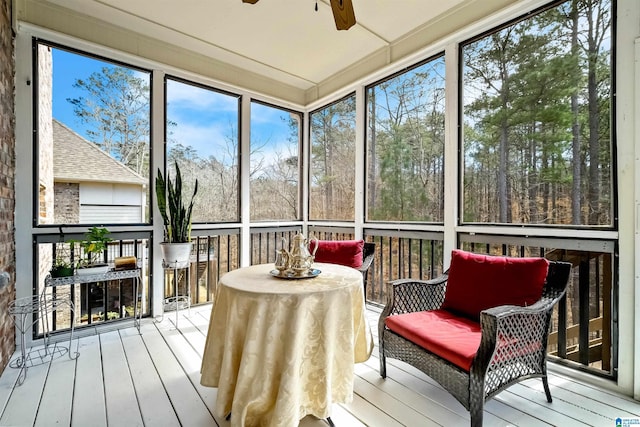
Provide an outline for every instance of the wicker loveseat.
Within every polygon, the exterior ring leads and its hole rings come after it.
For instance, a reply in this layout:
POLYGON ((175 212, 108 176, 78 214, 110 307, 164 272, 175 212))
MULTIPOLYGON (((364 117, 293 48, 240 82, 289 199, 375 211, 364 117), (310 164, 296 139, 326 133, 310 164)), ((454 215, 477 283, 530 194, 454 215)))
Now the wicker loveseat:
POLYGON ((388 300, 379 320, 380 375, 386 379, 386 358, 395 358, 410 364, 427 374, 454 396, 470 412, 471 426, 482 426, 484 402, 515 382, 534 377, 542 378, 547 400, 551 402, 546 369, 546 348, 553 306, 565 293, 571 268, 570 263, 550 262, 542 258, 521 258, 495 257, 454 250, 449 270, 440 278, 427 281, 403 279, 388 283, 388 300))

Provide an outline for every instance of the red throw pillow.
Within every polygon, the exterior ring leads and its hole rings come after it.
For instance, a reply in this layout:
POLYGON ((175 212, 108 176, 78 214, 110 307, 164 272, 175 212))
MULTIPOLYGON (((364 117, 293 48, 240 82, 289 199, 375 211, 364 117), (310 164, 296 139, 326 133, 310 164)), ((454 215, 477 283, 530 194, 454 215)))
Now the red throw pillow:
MULTIPOLYGON (((358 268, 362 266, 363 258, 363 252, 364 240, 338 240, 334 241, 318 240, 318 249, 315 256, 315 262, 338 264, 358 268)), ((312 240, 309 249, 312 254, 314 251, 316 240, 312 240)))
POLYGON ((538 301, 541 296, 548 269, 548 261, 543 258, 523 258, 483 255, 453 249, 444 302, 442 308, 461 314, 475 320, 479 319, 481 311, 493 307, 503 305, 514 305, 523 306, 530 305, 538 301))

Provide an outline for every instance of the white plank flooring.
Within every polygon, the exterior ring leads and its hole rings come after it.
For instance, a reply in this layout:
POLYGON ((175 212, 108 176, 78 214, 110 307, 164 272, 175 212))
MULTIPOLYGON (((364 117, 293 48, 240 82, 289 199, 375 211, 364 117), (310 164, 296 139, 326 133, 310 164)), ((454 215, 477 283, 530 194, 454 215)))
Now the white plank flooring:
MULTIPOLYGON (((191 309, 191 316, 181 310, 177 330, 174 315, 166 316, 162 322, 144 319, 140 336, 134 327, 96 329, 99 334, 82 336, 74 339, 73 347, 81 353, 77 360, 70 360, 65 356, 50 363, 29 368, 24 384, 16 386, 19 370, 7 367, 0 378, 0 426, 146 426, 151 427, 174 426, 229 426, 229 422, 213 411, 217 389, 200 386, 199 372, 211 307, 206 305, 191 309)), ((422 373, 401 362, 389 359, 387 380, 379 378, 377 348, 367 362, 356 365, 353 403, 333 405, 332 420, 339 427, 378 426, 468 426, 468 413, 450 395, 422 373)), ((485 426, 581 426, 614 427, 616 417, 640 419, 640 403, 624 396, 583 383, 568 377, 552 373, 550 379, 553 403, 547 403, 540 380, 529 380, 511 387, 485 405, 485 426)), ((374 339, 377 345, 377 312, 372 308, 368 312, 374 339)), ((301 427, 327 426, 325 421, 307 417, 300 422, 301 427)))

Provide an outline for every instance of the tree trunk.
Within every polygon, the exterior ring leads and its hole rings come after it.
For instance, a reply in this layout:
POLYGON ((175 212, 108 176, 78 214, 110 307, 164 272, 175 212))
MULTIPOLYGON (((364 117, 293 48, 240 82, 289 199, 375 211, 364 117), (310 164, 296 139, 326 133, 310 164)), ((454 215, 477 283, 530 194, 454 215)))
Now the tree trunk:
MULTIPOLYGON (((572 161, 573 171, 572 193, 571 197, 572 205, 572 224, 577 225, 581 224, 581 169, 582 165, 580 149, 581 145, 579 117, 578 93, 579 89, 577 83, 571 95, 572 133, 572 161)), ((577 68, 578 64, 578 18, 577 1, 573 1, 571 15, 572 21, 571 50, 576 68, 575 73, 580 72, 577 68)))
POLYGON ((369 159, 368 194, 368 211, 365 215, 367 218, 375 207, 376 196, 376 179, 377 181, 376 170, 377 161, 376 156, 376 135, 375 131, 376 113, 376 99, 375 92, 371 91, 370 100, 371 98, 371 103, 369 123, 369 131, 370 139, 369 144, 370 150, 369 159))
POLYGON ((594 32, 596 31, 594 27, 593 16, 593 6, 592 2, 588 2, 588 10, 587 14, 589 31, 588 36, 588 50, 587 54, 588 64, 588 75, 587 79, 588 89, 589 124, 589 225, 595 225, 599 224, 600 206, 600 181, 599 168, 600 164, 599 141, 599 111, 596 74, 598 50, 594 32))

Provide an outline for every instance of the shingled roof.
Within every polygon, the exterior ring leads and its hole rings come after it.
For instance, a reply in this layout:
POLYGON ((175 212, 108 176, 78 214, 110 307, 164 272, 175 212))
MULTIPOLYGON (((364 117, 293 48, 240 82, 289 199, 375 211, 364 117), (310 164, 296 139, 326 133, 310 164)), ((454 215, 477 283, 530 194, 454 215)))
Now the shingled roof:
POLYGON ((148 180, 113 158, 103 151, 94 143, 88 141, 57 120, 53 119, 53 151, 54 181, 61 182, 102 182, 136 184, 143 185, 147 184, 148 180))

